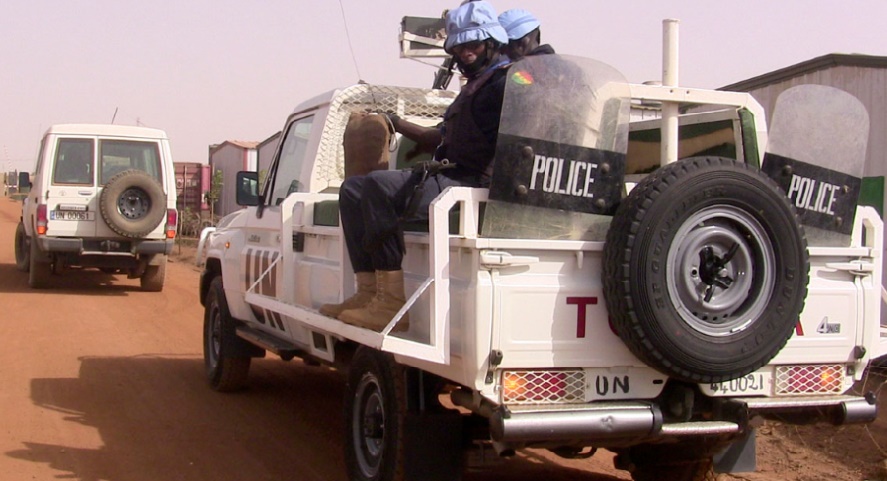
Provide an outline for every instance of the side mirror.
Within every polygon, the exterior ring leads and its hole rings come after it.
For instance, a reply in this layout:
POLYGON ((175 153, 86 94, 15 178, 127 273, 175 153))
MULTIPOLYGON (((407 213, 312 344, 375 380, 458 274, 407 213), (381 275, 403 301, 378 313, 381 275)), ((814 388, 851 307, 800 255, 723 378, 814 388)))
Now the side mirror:
POLYGON ((241 171, 236 174, 236 203, 241 206, 255 206, 259 204, 258 193, 258 185, 259 181, 257 172, 249 171, 241 171))
POLYGON ((19 172, 18 177, 18 184, 19 192, 25 191, 29 189, 32 185, 30 179, 30 174, 27 172, 19 172))

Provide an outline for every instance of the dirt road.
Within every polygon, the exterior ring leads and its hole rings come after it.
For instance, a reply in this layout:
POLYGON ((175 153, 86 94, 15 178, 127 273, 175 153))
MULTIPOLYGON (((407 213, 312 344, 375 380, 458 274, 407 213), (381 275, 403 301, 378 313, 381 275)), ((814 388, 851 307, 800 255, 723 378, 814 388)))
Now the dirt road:
MULTIPOLYGON (((343 380, 339 372, 295 362, 284 363, 274 357, 254 363, 247 392, 225 395, 211 391, 205 383, 201 347, 202 309, 197 298, 198 271, 190 263, 175 259, 168 267, 166 286, 161 294, 140 292, 137 281, 93 271, 71 272, 56 278, 56 288, 42 291, 28 289, 26 274, 15 270, 12 239, 19 214, 19 203, 0 197, 0 363, 0 481, 67 479, 86 481, 225 481, 256 480, 345 481, 342 451, 342 415, 343 380)), ((739 477, 721 476, 725 480, 817 480, 844 481, 875 479, 884 456, 876 444, 887 446, 883 420, 870 426, 794 428, 769 423, 759 431, 759 472, 739 477)), ((612 469, 612 454, 604 451, 587 460, 567 461, 535 449, 492 468, 470 471, 465 481, 610 481, 630 479, 627 473, 612 469)))
MULTIPOLYGON (((202 308, 197 297, 198 270, 186 262, 169 263, 165 288, 161 293, 140 292, 138 281, 93 270, 73 271, 55 278, 55 288, 35 291, 27 286, 27 274, 15 269, 13 241, 21 204, 0 196, 0 340, 0 480, 165 481, 224 481, 259 480, 344 481, 341 408, 344 381, 338 371, 270 358, 254 363, 247 392, 225 395, 211 391, 204 380, 202 353, 202 308)), ((532 452, 493 470, 469 473, 466 480, 535 480, 610 481, 629 477, 612 469, 611 457, 606 452, 588 461, 554 463, 548 452, 532 452)))

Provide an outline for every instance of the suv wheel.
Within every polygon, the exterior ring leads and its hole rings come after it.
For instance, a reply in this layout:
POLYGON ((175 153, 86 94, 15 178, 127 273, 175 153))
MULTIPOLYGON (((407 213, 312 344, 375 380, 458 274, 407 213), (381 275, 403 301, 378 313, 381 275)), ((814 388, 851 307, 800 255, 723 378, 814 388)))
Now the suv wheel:
POLYGON ((143 274, 140 279, 140 286, 143 291, 154 292, 158 292, 162 291, 165 279, 165 275, 167 262, 167 257, 164 255, 157 255, 162 259, 155 265, 147 265, 143 274))
POLYGON ((166 213, 166 196, 161 185, 152 177, 145 172, 139 170, 131 169, 119 173, 113 176, 104 187, 99 198, 101 215, 108 227, 121 236, 132 238, 139 238, 147 236, 164 220, 166 213))
POLYGON ((26 235, 23 223, 20 222, 16 228, 15 239, 15 257, 17 269, 24 272, 28 272, 30 268, 30 241, 26 235))
POLYGON ((50 260, 46 254, 39 249, 37 242, 30 242, 29 255, 29 286, 37 289, 49 287, 50 281, 52 274, 52 265, 50 260))

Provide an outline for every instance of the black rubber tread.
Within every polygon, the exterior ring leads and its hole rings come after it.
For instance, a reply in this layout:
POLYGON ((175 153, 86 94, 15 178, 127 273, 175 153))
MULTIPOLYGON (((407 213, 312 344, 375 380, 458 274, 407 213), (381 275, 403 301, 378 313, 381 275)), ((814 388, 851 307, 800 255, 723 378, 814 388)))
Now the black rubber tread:
POLYGON ((345 460, 349 481, 406 481, 403 430, 404 415, 407 408, 407 389, 405 368, 394 361, 392 356, 362 345, 358 349, 349 365, 344 406, 345 412, 345 460), (360 429, 360 419, 355 418, 356 391, 363 378, 368 375, 377 378, 383 399, 384 427, 380 465, 377 473, 365 473, 360 469, 356 445, 361 440, 355 439, 354 428, 360 429))
POLYGON ((150 292, 160 292, 163 288, 165 280, 167 261, 167 256, 162 254, 157 255, 163 258, 155 265, 150 265, 146 266, 145 271, 140 279, 140 286, 143 291, 150 292))
POLYGON ((205 303, 205 310, 203 336, 204 359, 207 377, 210 385, 215 391, 228 392, 240 390, 246 387, 251 361, 251 357, 232 356, 227 353, 232 343, 238 341, 235 330, 235 321, 229 312, 221 276, 217 276, 211 282, 205 303), (214 354, 214 349, 212 344, 213 316, 218 316, 221 337, 218 353, 214 354))
POLYGON ((696 383, 722 382, 750 373, 764 365, 777 354, 793 333, 806 296, 809 265, 806 241, 795 210, 775 183, 755 168, 734 160, 716 157, 700 157, 682 160, 658 169, 637 185, 619 207, 608 232, 604 253, 603 282, 607 308, 615 331, 631 351, 645 363, 676 379, 696 383), (775 280, 767 310, 744 329, 734 335, 710 338, 684 327, 671 300, 666 289, 666 268, 661 268, 673 237, 683 220, 702 207, 725 205, 741 209, 761 223, 768 233, 769 241, 776 255, 775 280))
POLYGON ((39 289, 50 287, 52 275, 52 266, 50 260, 46 254, 40 250, 36 240, 32 239, 30 243, 29 256, 29 287, 39 289))
POLYGON ((696 442, 687 444, 657 445, 641 445, 629 448, 626 454, 630 460, 627 467, 633 481, 715 481, 717 476, 713 468, 713 460, 710 447, 696 445, 696 442))
POLYGON ((152 177, 144 171, 131 169, 115 174, 102 189, 99 201, 101 216, 110 229, 121 236, 131 238, 141 238, 147 236, 165 219, 167 210, 166 205, 167 198, 162 186, 152 177), (150 205, 146 214, 137 219, 129 219, 121 213, 118 207, 118 201, 123 194, 130 189, 136 189, 144 193, 150 205))
POLYGON ((19 222, 16 229, 15 236, 15 255, 16 267, 19 271, 28 272, 30 268, 30 242, 26 234, 24 226, 22 222, 19 222))

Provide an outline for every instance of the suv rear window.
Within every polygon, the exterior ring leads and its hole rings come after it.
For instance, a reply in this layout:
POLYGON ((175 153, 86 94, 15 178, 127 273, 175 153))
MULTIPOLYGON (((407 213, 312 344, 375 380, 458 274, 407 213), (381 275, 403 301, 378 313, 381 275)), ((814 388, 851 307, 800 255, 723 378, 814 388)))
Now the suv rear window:
POLYGON ((59 139, 54 166, 53 183, 60 184, 70 184, 93 185, 93 154, 94 142, 89 139, 59 139))
POLYGON ((159 146, 156 142, 113 140, 100 140, 100 167, 101 177, 100 182, 103 186, 115 175, 126 170, 134 169, 144 171, 161 183, 161 170, 159 146))

